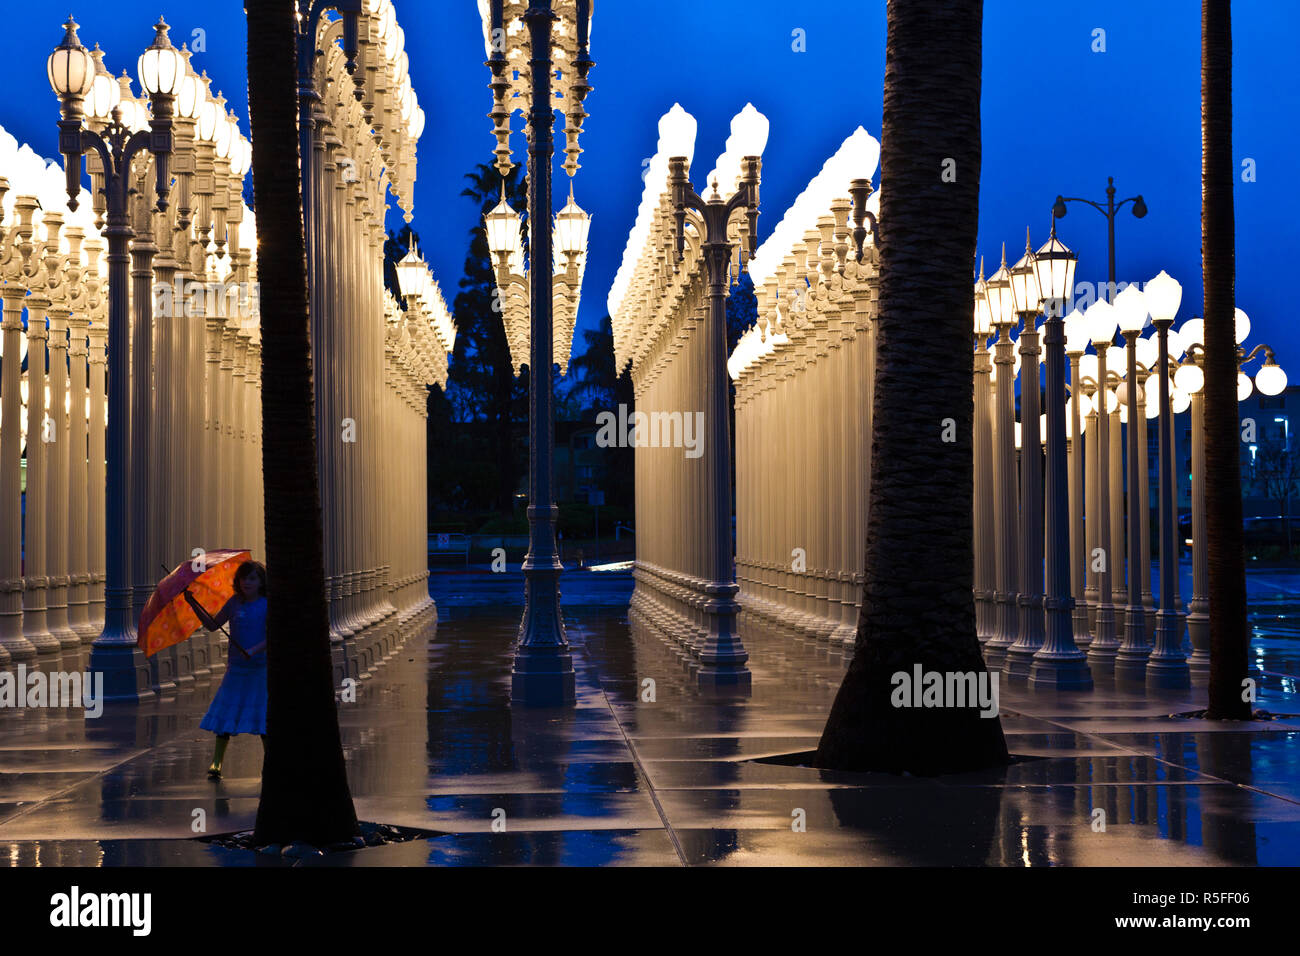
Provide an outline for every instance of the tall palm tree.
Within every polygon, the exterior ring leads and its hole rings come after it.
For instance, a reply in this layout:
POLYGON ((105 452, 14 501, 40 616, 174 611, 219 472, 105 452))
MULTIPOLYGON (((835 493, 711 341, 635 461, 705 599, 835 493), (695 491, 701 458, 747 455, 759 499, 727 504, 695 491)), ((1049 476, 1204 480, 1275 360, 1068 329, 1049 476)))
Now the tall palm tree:
POLYGON ((971 346, 971 264, 976 248, 981 157, 980 121, 982 0, 889 0, 881 152, 880 275, 872 481, 869 501, 863 610, 859 620, 855 652, 824 730, 814 762, 826 768, 934 774, 1005 764, 1009 758, 999 719, 981 717, 976 707, 892 707, 893 675, 920 665, 924 671, 979 673, 985 670, 976 636, 973 591, 973 362, 971 346), (943 421, 955 419, 957 441, 942 442, 943 421))
POLYGON ((347 781, 334 696, 323 561, 323 537, 318 479, 303 210, 300 188, 295 0, 246 0, 249 106, 259 243, 259 272, 276 280, 262 284, 262 362, 263 466, 269 586, 267 748, 254 839, 257 844, 304 842, 321 846, 350 839, 359 829, 347 781))
POLYGON ((1214 719, 1249 719, 1251 706, 1243 697, 1243 682, 1248 672, 1249 633, 1247 619, 1241 487, 1235 332, 1235 220, 1233 191, 1236 172, 1232 154, 1232 65, 1230 0, 1202 0, 1202 234, 1205 358, 1205 469, 1210 645, 1209 705, 1207 716, 1214 719))

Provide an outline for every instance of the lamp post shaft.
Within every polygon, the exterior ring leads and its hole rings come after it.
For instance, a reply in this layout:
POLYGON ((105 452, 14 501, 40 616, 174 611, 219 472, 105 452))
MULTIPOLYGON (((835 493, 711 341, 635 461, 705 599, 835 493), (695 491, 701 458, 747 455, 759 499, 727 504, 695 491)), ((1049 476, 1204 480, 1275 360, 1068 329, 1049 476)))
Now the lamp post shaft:
POLYGON ((1157 320, 1160 415, 1157 420, 1159 428, 1159 464, 1160 596, 1154 649, 1148 661, 1146 679, 1148 686, 1182 688, 1190 685, 1190 670, 1182 649, 1183 614, 1176 598, 1176 586, 1179 569, 1179 557, 1176 536, 1176 514, 1174 505, 1173 412, 1169 396, 1169 371, 1168 332, 1173 320, 1157 320))
POLYGON ((1138 416, 1146 414, 1137 399, 1137 367, 1136 348, 1138 333, 1126 331, 1126 400, 1128 419, 1125 429, 1128 485, 1126 500, 1128 544, 1127 551, 1127 596, 1123 642, 1117 652, 1115 670, 1116 679, 1140 681, 1144 679, 1146 663, 1149 653, 1145 633, 1145 613, 1142 605, 1140 580, 1142 571, 1141 497, 1147 493, 1140 481, 1139 455, 1146 452, 1138 446, 1138 416))
MULTIPOLYGON (((1072 559, 1069 492, 1074 476, 1067 477, 1065 410, 1065 336, 1063 320, 1054 309, 1045 322, 1047 450, 1046 473, 1046 595, 1044 603, 1046 618, 1046 635, 1043 645, 1034 655, 1029 677, 1031 686, 1062 689, 1090 690, 1094 683, 1084 655, 1076 646, 1073 639, 1075 602, 1071 589, 1072 577, 1077 579, 1075 563, 1072 559)), ((1073 410, 1076 436, 1078 410, 1076 404, 1073 410)))
POLYGON ((1087 654, 1089 665, 1107 670, 1112 670, 1119 643, 1116 634, 1115 608, 1112 602, 1112 561, 1109 480, 1109 435, 1110 417, 1108 407, 1107 365, 1106 361, 1108 346, 1102 343, 1097 346, 1098 366, 1097 464, 1096 495, 1097 530, 1094 540, 1096 547, 1094 555, 1089 555, 1097 568, 1097 581, 1098 593, 1094 635, 1087 654))

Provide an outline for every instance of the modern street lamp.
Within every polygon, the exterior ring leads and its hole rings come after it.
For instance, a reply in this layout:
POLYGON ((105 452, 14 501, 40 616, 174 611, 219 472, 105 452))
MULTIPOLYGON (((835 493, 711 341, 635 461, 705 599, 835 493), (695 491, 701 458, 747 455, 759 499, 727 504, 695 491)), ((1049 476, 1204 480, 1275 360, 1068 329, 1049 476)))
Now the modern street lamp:
POLYGON ((749 106, 733 121, 733 142, 728 142, 728 154, 740 155, 739 169, 717 169, 707 200, 694 191, 687 176, 688 160, 685 156, 669 157, 669 183, 675 228, 675 262, 683 260, 688 214, 700 236, 706 273, 707 299, 703 332, 705 351, 702 385, 710 407, 705 409, 706 433, 702 462, 705 492, 704 565, 711 580, 705 586, 707 597, 703 605, 706 633, 699 652, 698 684, 706 689, 748 691, 752 683, 746 653, 737 625, 738 593, 733 561, 731 523, 731 440, 728 404, 729 380, 727 372, 726 299, 734 255, 737 270, 744 268, 756 250, 761 154, 767 139, 768 121, 749 106))
POLYGON ((1146 489, 1140 486, 1139 454, 1146 454, 1145 448, 1139 449, 1139 418, 1146 413, 1139 399, 1137 350, 1138 338, 1147 321, 1148 313, 1143 294, 1136 284, 1130 284, 1114 298, 1113 304, 1117 314, 1119 330, 1125 337, 1127 365, 1124 385, 1127 410, 1127 544, 1128 598, 1125 609, 1124 637, 1116 656, 1115 675, 1117 679, 1139 681, 1144 680, 1146 663, 1150 651, 1146 641, 1146 625, 1140 584, 1142 572, 1141 498, 1146 496, 1146 489))
MULTIPOLYGON (((1115 610, 1112 600, 1111 524, 1110 520, 1109 459, 1110 395, 1106 357, 1118 326, 1114 308, 1108 301, 1097 299, 1084 313, 1097 354, 1097 389, 1096 398, 1098 409, 1097 442, 1098 449, 1096 477, 1097 525, 1092 539, 1096 546, 1089 559, 1097 569, 1098 595, 1093 637, 1087 653, 1089 665, 1111 672, 1119 646, 1116 630, 1115 610)), ((1087 519, 1092 524, 1091 512, 1087 519)))
MULTIPOLYGON (((1056 237, 1054 219, 1048 241, 1034 254, 1033 263, 1039 294, 1045 306, 1047 460, 1046 465, 1046 584, 1045 591, 1046 633, 1044 643, 1033 655, 1029 678, 1031 686, 1061 689, 1086 690, 1094 686, 1085 655, 1073 642, 1075 600, 1072 581, 1078 581, 1078 567, 1071 549, 1070 488, 1075 487, 1074 474, 1068 472, 1065 392, 1066 328, 1064 305, 1072 290, 1077 256, 1056 237)), ((1078 409, 1072 407, 1073 435, 1078 453, 1078 409)), ((1008 655, 1015 655, 1014 645, 1008 655)))
POLYGON ((1148 210, 1141 194, 1115 202, 1116 189, 1113 184, 1113 177, 1108 177, 1107 198, 1105 205, 1091 200, 1075 197, 1065 197, 1058 195, 1053 206, 1053 216, 1057 219, 1064 218, 1068 212, 1067 202, 1081 202, 1093 207, 1106 216, 1108 227, 1108 291, 1107 301, 1114 301, 1116 294, 1115 240, 1115 217, 1119 210, 1127 203, 1133 202, 1132 212, 1135 218, 1143 218, 1148 210))
POLYGON ((1160 413, 1157 422, 1159 429, 1159 479, 1160 589, 1155 645, 1147 661, 1146 682, 1151 687, 1186 688, 1190 683, 1190 670, 1182 649, 1183 613, 1174 600, 1179 571, 1179 549, 1177 543, 1177 517, 1175 507, 1175 465, 1173 451, 1173 411, 1170 399, 1169 366, 1169 333, 1181 301, 1182 287, 1163 270, 1146 284, 1144 298, 1157 330, 1159 351, 1157 360, 1160 413))
POLYGON ((83 154, 91 150, 99 157, 105 199, 109 300, 109 416, 108 427, 106 620, 103 632, 93 643, 91 669, 105 673, 105 699, 136 699, 151 696, 149 667, 136 643, 130 578, 132 529, 128 492, 131 423, 129 277, 129 243, 134 233, 129 223, 129 191, 133 188, 132 161, 152 153, 156 176, 156 207, 165 210, 170 183, 168 160, 172 151, 172 102, 184 76, 184 60, 167 38, 167 25, 160 17, 154 42, 139 59, 140 79, 153 107, 148 131, 131 129, 124 121, 120 104, 112 109, 110 122, 102 134, 84 127, 83 102, 96 80, 95 61, 77 38, 75 20, 68 18, 65 38, 48 58, 48 78, 61 103, 59 147, 65 158, 69 210, 77 210, 83 154))

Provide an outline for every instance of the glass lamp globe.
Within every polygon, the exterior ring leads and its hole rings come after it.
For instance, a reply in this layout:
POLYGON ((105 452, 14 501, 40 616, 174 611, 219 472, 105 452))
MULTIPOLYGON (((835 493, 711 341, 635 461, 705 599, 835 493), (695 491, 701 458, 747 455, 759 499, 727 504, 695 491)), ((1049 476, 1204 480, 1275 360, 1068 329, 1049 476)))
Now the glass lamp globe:
POLYGON ((1257 373, 1255 377, 1255 386, 1264 396, 1275 396, 1284 391, 1287 385, 1287 377, 1283 369, 1270 358, 1266 363, 1257 373))
POLYGON ((1237 379, 1237 392, 1238 402, 1243 401, 1250 397, 1254 389, 1253 383, 1250 377, 1243 372, 1239 371, 1237 379))
POLYGON ((1191 399, 1189 395, 1174 387, 1170 393, 1171 412, 1175 415, 1183 414, 1190 406, 1191 399))
POLYGON ((1008 270, 1014 307, 1016 313, 1036 313, 1042 298, 1039 288, 1034 265, 1034 254, 1027 239, 1025 254, 1008 270))
POLYGON ((1202 369, 1194 363, 1188 362, 1180 365, 1175 374, 1175 385, 1181 391, 1188 394, 1194 394, 1200 391, 1203 386, 1204 378, 1202 369))
POLYGON ((1184 352, 1190 350, 1193 345, 1204 346, 1204 324, 1202 318, 1192 318, 1183 324, 1177 332, 1184 352))
POLYGON ((1178 282, 1162 270, 1157 276, 1147 282, 1144 291, 1146 306, 1154 321, 1172 321, 1176 315, 1181 302, 1182 288, 1178 282))
POLYGON ((77 23, 70 17, 65 24, 66 32, 62 42, 47 58, 47 77, 54 92, 61 97, 78 98, 84 97, 90 90, 95 76, 95 63, 89 51, 84 48, 77 37, 77 23))
POLYGON ((1098 299, 1088 307, 1085 313, 1085 317, 1089 325, 1090 338, 1093 344, 1099 346, 1107 346, 1112 344, 1117 326, 1117 319, 1114 306, 1102 299, 1098 299))
POLYGON ((505 200, 503 185, 501 201, 485 216, 485 224, 489 248, 494 255, 507 254, 513 251, 512 233, 518 229, 518 216, 505 200))
POLYGON ((1148 312, 1142 291, 1134 284, 1129 284, 1117 295, 1113 303, 1119 330, 1128 338, 1141 332, 1147 323, 1148 312))
POLYGON ((1234 323, 1235 341, 1239 346, 1249 335, 1251 327, 1251 321, 1245 312, 1239 308, 1235 309, 1234 323))
POLYGON ((1065 340, 1066 353, 1076 354, 1084 352, 1089 344, 1088 324, 1083 312, 1076 308, 1064 318, 1065 340))
POLYGON ((556 217, 555 230, 558 249, 565 255, 572 257, 585 254, 591 222, 591 217, 577 205, 574 199, 571 186, 569 201, 556 217))
POLYGON ((173 47, 168 36, 169 27, 161 17, 155 26, 156 34, 154 41, 138 58, 137 69, 142 89, 151 97, 162 95, 174 97, 180 91, 186 73, 184 60, 179 51, 173 47))

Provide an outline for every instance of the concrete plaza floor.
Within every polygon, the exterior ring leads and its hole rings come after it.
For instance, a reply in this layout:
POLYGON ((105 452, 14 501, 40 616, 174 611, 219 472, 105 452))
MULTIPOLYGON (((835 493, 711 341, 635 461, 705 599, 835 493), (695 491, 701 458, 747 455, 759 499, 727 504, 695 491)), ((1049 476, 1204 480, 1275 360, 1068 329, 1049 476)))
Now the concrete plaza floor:
MULTIPOLYGON (((1204 689, 1151 695, 1100 684, 1090 693, 1042 693, 1002 683, 1001 720, 1017 762, 1002 770, 932 779, 829 772, 762 760, 814 749, 845 665, 839 653, 783 635, 747 630, 754 687, 748 700, 702 698, 676 654, 656 636, 627 628, 628 574, 575 572, 562 578, 566 618, 578 677, 578 706, 560 711, 509 707, 510 663, 522 596, 521 575, 458 570, 435 574, 431 588, 441 613, 436 633, 412 638, 339 711, 352 791, 360 819, 437 830, 439 836, 326 857, 332 865, 969 865, 974 866, 1300 864, 1300 717, 1222 725, 1169 716, 1204 706, 1204 689), (642 700, 646 679, 654 680, 654 702, 642 700)), ((0 859, 12 865, 281 865, 279 861, 194 840, 197 819, 208 835, 249 829, 256 817, 261 743, 246 735, 232 741, 222 782, 205 779, 213 737, 197 728, 216 685, 201 685, 172 699, 109 709, 97 721, 61 710, 0 710, 0 859)), ((1251 578, 1260 707, 1278 714, 1299 714, 1300 636, 1295 630, 1294 575, 1251 578)))

